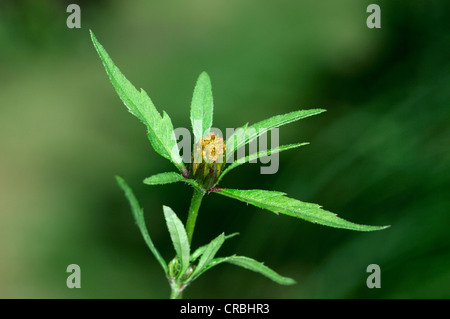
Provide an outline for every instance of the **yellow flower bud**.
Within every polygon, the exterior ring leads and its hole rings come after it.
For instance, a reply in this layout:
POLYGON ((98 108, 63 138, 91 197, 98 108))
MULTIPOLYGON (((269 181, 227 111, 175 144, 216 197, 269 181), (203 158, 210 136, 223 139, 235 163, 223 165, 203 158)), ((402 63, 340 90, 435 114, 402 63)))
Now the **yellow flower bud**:
POLYGON ((215 186, 222 171, 225 165, 226 157, 225 158, 226 150, 226 144, 222 137, 217 136, 213 133, 209 133, 204 138, 200 139, 194 147, 191 173, 194 179, 201 185, 204 190, 208 190, 215 186))

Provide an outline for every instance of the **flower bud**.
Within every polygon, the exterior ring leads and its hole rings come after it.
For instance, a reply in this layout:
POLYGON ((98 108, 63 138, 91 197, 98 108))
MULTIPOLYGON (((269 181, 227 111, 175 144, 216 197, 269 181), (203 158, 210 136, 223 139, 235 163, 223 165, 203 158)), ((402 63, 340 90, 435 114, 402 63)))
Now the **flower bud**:
POLYGON ((209 190, 217 184, 220 175, 225 165, 226 144, 222 137, 217 136, 213 133, 208 133, 205 138, 200 139, 196 145, 194 145, 192 168, 192 176, 201 186, 205 190, 209 190))

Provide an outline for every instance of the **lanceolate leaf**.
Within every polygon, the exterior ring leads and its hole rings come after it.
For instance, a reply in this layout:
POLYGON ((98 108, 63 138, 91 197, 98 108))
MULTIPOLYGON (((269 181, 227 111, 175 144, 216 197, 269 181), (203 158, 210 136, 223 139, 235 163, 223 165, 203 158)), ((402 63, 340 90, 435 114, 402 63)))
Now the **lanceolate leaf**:
POLYGON ((179 261, 180 263, 180 271, 178 277, 183 276, 187 269, 189 265, 190 253, 190 247, 188 238, 183 224, 182 223, 170 207, 163 206, 164 214, 171 239, 179 261))
POLYGON ((223 233, 217 237, 209 243, 205 249, 202 254, 199 262, 193 274, 192 275, 191 280, 195 280, 202 272, 204 268, 208 265, 215 256, 217 252, 225 241, 225 237, 223 233))
POLYGON ((145 179, 144 180, 143 182, 148 185, 157 185, 166 184, 183 181, 186 179, 181 174, 174 172, 165 172, 167 173, 162 173, 154 175, 145 179))
POLYGON ((224 175, 230 171, 238 166, 256 159, 276 153, 306 145, 310 144, 308 143, 299 143, 295 144, 291 144, 282 146, 272 149, 264 151, 254 153, 243 158, 239 159, 235 161, 226 168, 222 173, 219 179, 219 182, 223 177, 224 175))
POLYGON ((183 177, 181 174, 174 172, 169 172, 165 173, 162 173, 154 175, 145 179, 144 179, 143 183, 149 185, 156 185, 172 183, 177 182, 184 182, 199 190, 203 191, 199 185, 195 180, 183 177))
POLYGON ((231 256, 229 257, 225 257, 213 259, 209 265, 205 270, 205 271, 215 266, 224 262, 230 263, 244 268, 261 274, 281 285, 291 285, 297 283, 294 279, 282 276, 277 273, 273 270, 266 266, 262 263, 255 260, 251 258, 242 256, 231 256))
POLYGON ((282 115, 278 115, 254 124, 248 127, 238 130, 232 135, 227 139, 227 158, 231 157, 233 153, 241 147, 252 141, 269 130, 273 128, 279 127, 307 117, 319 114, 326 111, 323 109, 312 109, 308 110, 302 110, 296 111, 282 115))
MULTIPOLYGON (((193 262, 201 256, 209 245, 209 243, 198 248, 191 254, 190 261, 193 262)), ((239 233, 237 232, 225 236, 225 240, 226 240, 235 236, 239 235, 239 233)))
POLYGON ((320 205, 311 203, 302 202, 298 200, 287 197, 281 192, 262 190, 247 190, 225 189, 220 189, 215 192, 253 205, 273 212, 277 214, 281 213, 287 215, 300 218, 312 222, 332 227, 360 231, 370 231, 381 230, 390 226, 375 226, 361 225, 350 222, 336 216, 338 215, 322 209, 320 205))
POLYGON ((153 147, 160 155, 173 162, 178 169, 183 172, 187 172, 180 156, 174 132, 172 123, 167 113, 163 112, 163 116, 158 112, 146 92, 143 90, 138 91, 126 78, 115 65, 101 44, 97 40, 91 30, 91 38, 114 88, 130 112, 142 121, 146 125, 148 133, 148 137, 153 147))
POLYGON ((211 128, 213 120, 213 100, 211 84, 210 79, 207 73, 203 71, 200 75, 196 83, 191 104, 191 108, 190 115, 195 141, 203 137, 204 133, 205 133, 211 128))
POLYGON ((116 176, 116 180, 119 185, 124 192, 126 197, 130 204, 133 215, 137 225, 140 230, 143 237, 147 245, 164 270, 167 275, 168 272, 168 267, 166 263, 154 245, 151 239, 145 224, 145 222, 143 210, 140 206, 130 187, 127 184, 120 176, 116 176))

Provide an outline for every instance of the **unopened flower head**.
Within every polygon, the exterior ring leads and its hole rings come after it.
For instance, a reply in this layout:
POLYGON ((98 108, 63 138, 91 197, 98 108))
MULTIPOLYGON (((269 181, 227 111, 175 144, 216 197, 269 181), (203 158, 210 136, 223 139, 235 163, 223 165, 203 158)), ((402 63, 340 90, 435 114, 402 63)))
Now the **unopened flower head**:
POLYGON ((225 165, 226 144, 222 137, 220 137, 214 133, 210 133, 198 141, 194 146, 192 169, 191 173, 196 181, 201 185, 203 189, 208 190, 215 186, 222 171, 225 165))

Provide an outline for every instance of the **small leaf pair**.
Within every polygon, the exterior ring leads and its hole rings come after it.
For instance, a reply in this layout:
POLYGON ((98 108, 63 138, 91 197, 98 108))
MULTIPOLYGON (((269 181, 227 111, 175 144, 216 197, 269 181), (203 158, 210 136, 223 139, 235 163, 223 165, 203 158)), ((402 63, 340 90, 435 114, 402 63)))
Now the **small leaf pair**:
POLYGON ((169 207, 163 205, 164 215, 169 232, 176 254, 176 259, 168 265, 154 245, 147 230, 142 209, 128 184, 120 177, 116 176, 116 180, 124 192, 129 202, 135 220, 147 245, 160 264, 169 280, 173 290, 180 294, 186 287, 201 275, 213 267, 225 262, 233 264, 261 274, 274 281, 280 284, 287 285, 296 283, 293 279, 282 276, 256 260, 242 256, 234 256, 215 258, 216 254, 226 240, 237 235, 236 233, 226 236, 223 233, 214 239, 208 244, 200 247, 191 254, 190 243, 184 226, 173 210, 169 207), (199 259, 198 265, 194 263, 199 259), (194 269, 188 273, 189 268, 194 269))

